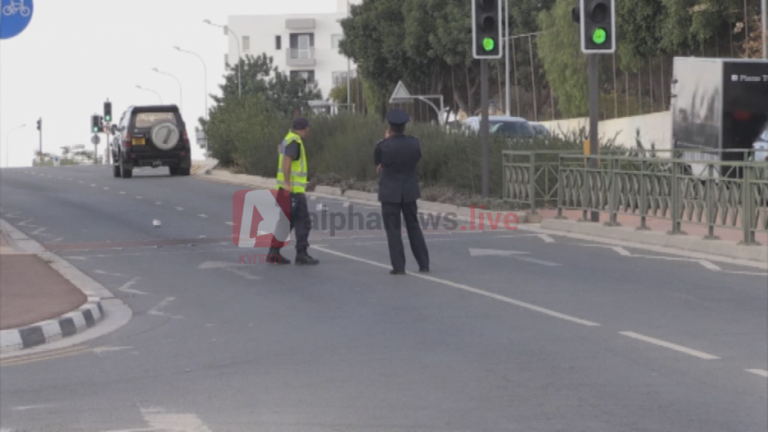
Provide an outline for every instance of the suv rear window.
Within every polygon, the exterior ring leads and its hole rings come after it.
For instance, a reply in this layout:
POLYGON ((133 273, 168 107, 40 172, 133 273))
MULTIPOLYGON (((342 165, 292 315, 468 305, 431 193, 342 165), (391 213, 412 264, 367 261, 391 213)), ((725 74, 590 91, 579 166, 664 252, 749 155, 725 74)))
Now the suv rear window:
POLYGON ((176 125, 176 116, 174 112, 146 112, 142 113, 138 113, 135 118, 134 123, 135 123, 134 127, 139 128, 150 128, 155 124, 162 121, 169 121, 176 125))

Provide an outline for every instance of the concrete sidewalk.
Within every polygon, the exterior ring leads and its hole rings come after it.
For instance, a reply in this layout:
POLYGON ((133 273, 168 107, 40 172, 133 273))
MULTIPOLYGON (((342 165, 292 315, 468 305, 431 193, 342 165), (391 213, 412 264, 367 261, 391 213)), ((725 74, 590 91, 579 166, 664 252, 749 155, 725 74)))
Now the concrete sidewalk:
POLYGON ((89 298, 86 294, 49 265, 45 260, 36 254, 21 251, 14 247, 10 238, 4 231, 0 229, 0 352, 7 352, 39 345, 77 333, 95 324, 103 315, 98 299, 89 298))

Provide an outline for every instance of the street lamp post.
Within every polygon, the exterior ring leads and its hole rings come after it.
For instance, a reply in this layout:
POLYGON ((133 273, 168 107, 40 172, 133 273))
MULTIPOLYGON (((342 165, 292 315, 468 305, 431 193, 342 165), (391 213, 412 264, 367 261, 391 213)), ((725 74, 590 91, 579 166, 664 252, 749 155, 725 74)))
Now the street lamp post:
POLYGON ((507 117, 511 117, 510 101, 511 97, 510 96, 510 55, 509 46, 511 42, 509 38, 509 0, 505 0, 505 39, 504 37, 505 56, 505 113, 507 117))
POLYGON ((24 125, 21 125, 11 129, 7 134, 6 139, 6 168, 10 167, 9 166, 9 155, 8 157, 9 149, 9 138, 12 131, 26 127, 26 124, 22 124, 24 125))
POLYGON ((183 111, 182 107, 183 103, 182 98, 182 87, 180 81, 173 75, 169 73, 162 71, 158 70, 157 68, 153 68, 153 71, 158 73, 172 77, 177 83, 179 87, 180 97, 179 109, 183 111))
POLYGON ((136 88, 154 93, 160 100, 161 105, 164 103, 160 94, 154 90, 142 87, 143 86, 137 85, 136 88))
POLYGON ((204 23, 217 27, 221 28, 225 30, 225 32, 231 33, 235 38, 237 43, 238 49, 238 94, 239 98, 243 97, 242 96, 241 89, 242 89, 241 76, 241 68, 240 64, 241 64, 242 53, 240 45, 240 39, 238 35, 227 26, 224 26, 212 23, 210 20, 204 20, 204 23))
POLYGON ((190 54, 195 56, 199 58, 203 64, 204 70, 204 81, 205 103, 205 116, 204 116, 207 121, 208 117, 208 104, 207 81, 207 66, 205 60, 199 55, 193 52, 185 50, 177 46, 173 48, 181 52, 190 54))

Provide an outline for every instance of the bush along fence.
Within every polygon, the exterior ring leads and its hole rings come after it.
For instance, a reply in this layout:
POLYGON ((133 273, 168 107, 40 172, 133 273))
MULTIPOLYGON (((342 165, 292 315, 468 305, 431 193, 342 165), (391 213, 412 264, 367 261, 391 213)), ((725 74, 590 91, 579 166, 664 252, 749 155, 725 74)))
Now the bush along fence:
POLYGON ((643 151, 621 155, 609 150, 605 154, 586 156, 574 151, 567 152, 517 151, 507 150, 502 152, 503 164, 503 200, 527 206, 532 214, 543 208, 556 208, 560 218, 565 210, 580 210, 585 221, 589 211, 607 212, 609 216, 608 225, 617 225, 618 214, 629 214, 640 218, 640 229, 646 229, 647 218, 670 221, 670 234, 681 234, 681 223, 707 226, 708 238, 714 238, 715 228, 740 229, 743 233, 742 244, 756 244, 755 233, 768 233, 768 163, 755 161, 752 151, 736 151, 717 159, 730 161, 715 161, 711 156, 718 152, 681 151, 675 150, 653 154, 643 151), (587 168, 590 157, 597 159, 598 168, 587 168))

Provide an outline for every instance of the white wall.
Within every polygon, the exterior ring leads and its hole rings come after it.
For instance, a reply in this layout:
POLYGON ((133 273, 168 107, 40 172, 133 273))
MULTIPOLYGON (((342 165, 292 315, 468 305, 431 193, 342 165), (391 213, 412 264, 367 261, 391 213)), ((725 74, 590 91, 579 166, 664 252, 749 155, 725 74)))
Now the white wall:
MULTIPOLYGON (((313 70, 315 78, 322 93, 323 99, 328 99, 330 91, 333 87, 333 72, 347 72, 349 66, 354 77, 356 65, 339 53, 337 48, 332 48, 332 35, 344 35, 339 21, 347 16, 347 0, 338 0, 336 14, 304 14, 248 16, 230 16, 228 20, 229 28, 241 38, 241 47, 243 37, 248 36, 250 40, 250 51, 243 50, 243 55, 249 54, 255 56, 265 53, 273 58, 274 64, 283 72, 287 73, 292 70, 313 70), (290 33, 314 33, 314 51, 316 62, 315 67, 287 67, 286 62, 286 54, 290 44, 290 33), (286 28, 286 19, 301 19, 310 18, 315 19, 315 28, 307 30, 290 30, 286 28), (277 50, 275 44, 276 35, 281 35, 281 49, 277 50)), ((238 47, 235 38, 231 35, 229 45, 229 52, 228 57, 233 65, 238 57, 238 47)), ((353 5, 361 0, 351 0, 353 5)))
MULTIPOLYGON (((627 147, 635 147, 636 129, 640 128, 640 139, 645 149, 650 149, 651 143, 655 143, 655 149, 671 149, 671 115, 669 111, 656 113, 601 121, 598 126, 598 133, 601 141, 611 139, 618 134, 615 143, 627 147)), ((588 131, 589 118, 570 119, 542 122, 553 134, 559 134, 561 129, 566 133, 584 128, 588 131)))

